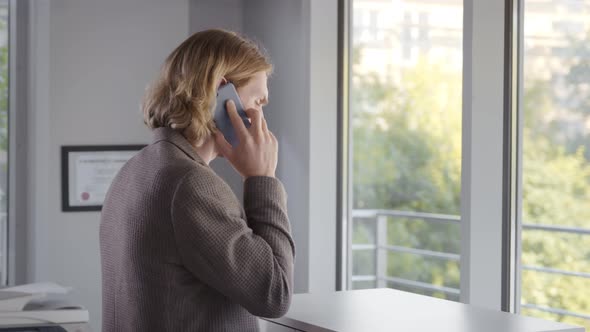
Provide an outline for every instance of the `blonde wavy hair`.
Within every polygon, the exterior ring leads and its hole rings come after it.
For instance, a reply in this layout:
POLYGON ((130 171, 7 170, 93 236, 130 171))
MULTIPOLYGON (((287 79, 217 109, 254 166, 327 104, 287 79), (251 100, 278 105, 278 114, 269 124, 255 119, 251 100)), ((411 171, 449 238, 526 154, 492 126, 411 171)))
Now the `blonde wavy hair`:
POLYGON ((252 41, 241 36, 234 32, 217 29, 212 29, 195 33, 179 45, 166 59, 157 78, 148 89, 142 104, 142 110, 145 124, 150 128, 168 127, 180 131, 193 145, 200 146, 214 132, 215 128, 212 111, 216 103, 216 94, 219 83, 223 77, 238 88, 248 83, 254 74, 263 71, 270 75, 273 68, 264 50, 252 41))

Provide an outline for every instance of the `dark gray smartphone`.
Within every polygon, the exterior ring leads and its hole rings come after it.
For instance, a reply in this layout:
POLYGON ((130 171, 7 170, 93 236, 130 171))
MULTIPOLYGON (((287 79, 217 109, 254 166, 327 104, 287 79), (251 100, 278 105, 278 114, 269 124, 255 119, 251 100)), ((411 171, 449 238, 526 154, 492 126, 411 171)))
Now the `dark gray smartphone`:
POLYGON ((228 114, 226 107, 226 102, 231 99, 234 103, 238 114, 242 120, 246 128, 250 128, 251 123, 245 112, 234 85, 231 83, 227 83, 220 88, 217 93, 217 103, 214 115, 214 120, 217 127, 223 134, 228 142, 234 147, 239 143, 238 139, 228 114))

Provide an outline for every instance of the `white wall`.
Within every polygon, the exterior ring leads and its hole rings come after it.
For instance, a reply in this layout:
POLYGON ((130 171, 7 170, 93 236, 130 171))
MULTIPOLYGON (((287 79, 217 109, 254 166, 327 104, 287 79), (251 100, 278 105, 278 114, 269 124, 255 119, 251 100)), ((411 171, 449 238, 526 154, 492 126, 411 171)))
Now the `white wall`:
POLYGON ((101 278, 98 235, 100 214, 96 212, 76 213, 61 213, 61 200, 60 145, 80 145, 149 143, 151 135, 144 127, 139 109, 139 104, 147 83, 152 79, 167 54, 188 35, 188 2, 184 0, 165 1, 153 0, 106 0, 98 1, 84 0, 52 0, 35 3, 33 17, 37 19, 33 33, 38 35, 31 40, 37 44, 32 63, 39 77, 32 77, 32 85, 36 98, 33 106, 30 126, 32 139, 31 176, 33 180, 30 189, 32 213, 30 223, 32 253, 30 281, 50 280, 75 288, 74 299, 88 308, 91 315, 91 325, 95 331, 100 331, 101 303, 101 278))
POLYGON ((244 18, 244 5, 243 0, 217 0, 213 1, 207 0, 189 0, 189 28, 192 33, 207 29, 214 28, 221 28, 236 31, 242 31, 244 18))

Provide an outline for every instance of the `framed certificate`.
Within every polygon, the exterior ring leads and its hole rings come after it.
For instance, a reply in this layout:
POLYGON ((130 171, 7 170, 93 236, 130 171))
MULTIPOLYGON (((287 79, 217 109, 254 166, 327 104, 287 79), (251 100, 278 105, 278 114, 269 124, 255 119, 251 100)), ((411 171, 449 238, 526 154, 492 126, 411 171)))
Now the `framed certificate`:
POLYGON ((61 150, 62 168, 62 211, 70 212, 73 211, 100 211, 107 192, 112 181, 122 166, 141 149, 146 145, 109 145, 107 146, 62 146, 61 150))

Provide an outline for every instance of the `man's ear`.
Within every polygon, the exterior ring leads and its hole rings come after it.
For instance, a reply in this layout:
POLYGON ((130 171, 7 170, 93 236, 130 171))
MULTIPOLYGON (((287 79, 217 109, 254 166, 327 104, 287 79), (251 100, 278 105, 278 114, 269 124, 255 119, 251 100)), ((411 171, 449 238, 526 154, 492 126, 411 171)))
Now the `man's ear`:
POLYGON ((218 85, 218 89, 227 84, 228 82, 226 78, 224 77, 223 76, 220 80, 219 84, 218 85))

